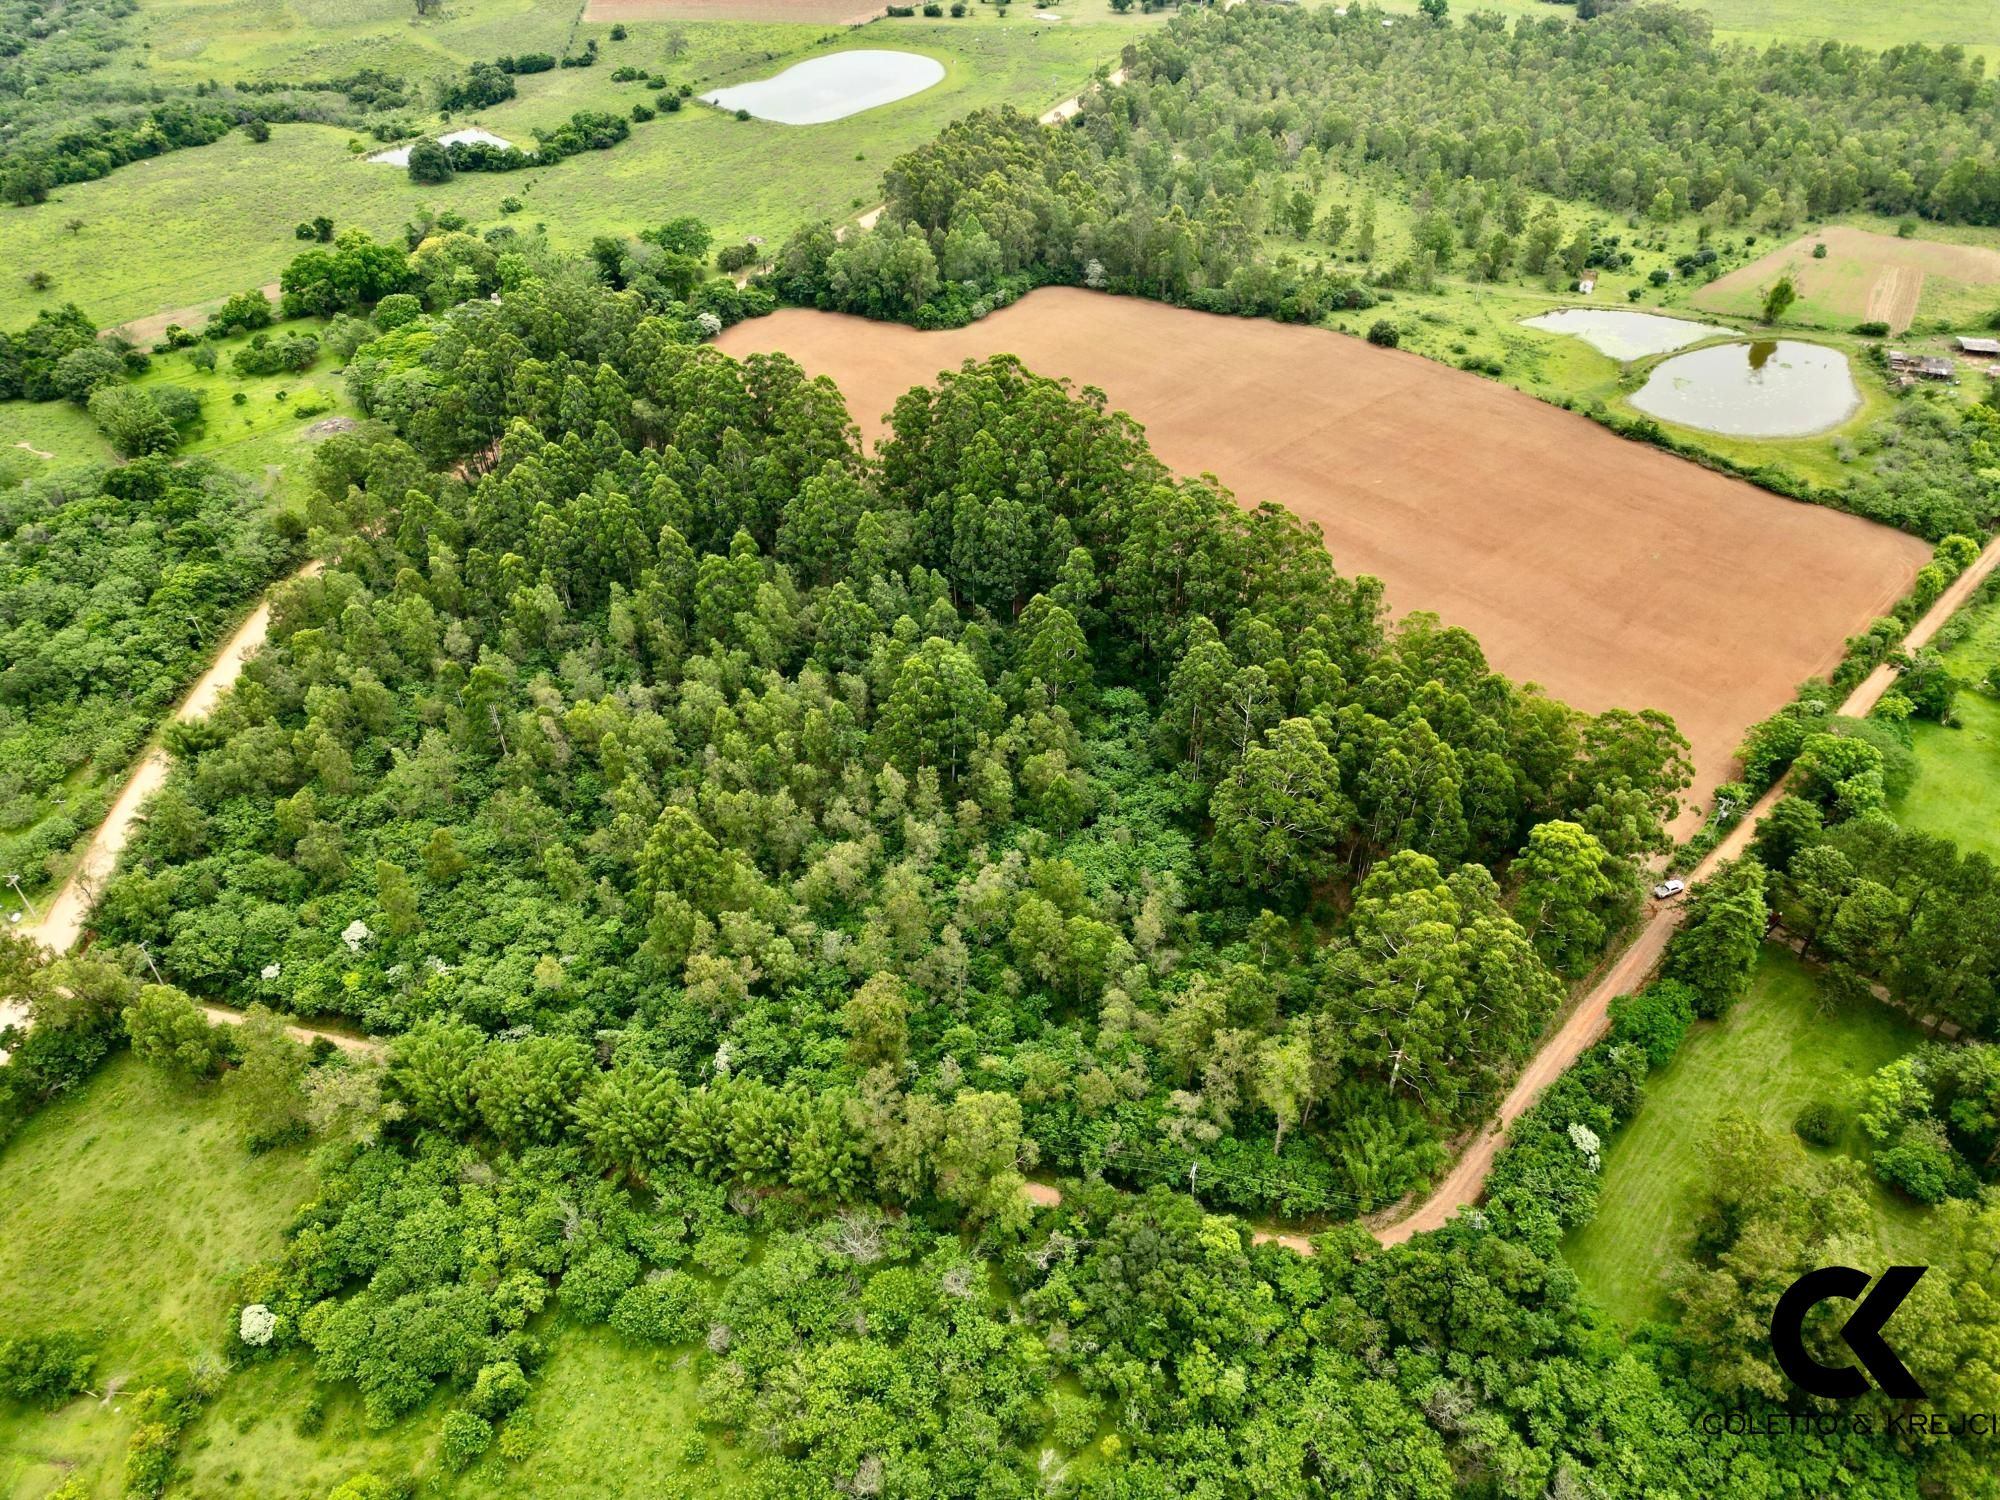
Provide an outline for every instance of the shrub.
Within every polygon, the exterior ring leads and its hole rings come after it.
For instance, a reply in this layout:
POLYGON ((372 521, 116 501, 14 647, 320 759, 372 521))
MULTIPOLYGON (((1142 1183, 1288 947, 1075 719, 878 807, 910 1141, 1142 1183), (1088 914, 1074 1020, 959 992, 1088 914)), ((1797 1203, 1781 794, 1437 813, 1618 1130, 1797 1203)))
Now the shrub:
POLYGON ((1672 980, 1659 980, 1637 995, 1615 998, 1610 1007, 1611 1040, 1640 1048, 1652 1068, 1663 1067, 1671 1060, 1685 1036, 1695 1013, 1696 995, 1688 985, 1672 980))
POLYGON ((633 122, 638 123, 648 122, 656 118, 656 110, 643 103, 635 103, 631 108, 630 114, 633 122))
POLYGON ((511 195, 502 199, 498 206, 502 214, 509 215, 521 212, 524 207, 522 200, 511 195))
POLYGON ((0 1395, 25 1404, 39 1405, 51 1411, 88 1387, 97 1357, 89 1341, 80 1334, 69 1332, 26 1335, 0 1340, 0 1395))
POLYGON ((460 1409, 447 1413, 442 1426, 442 1453, 446 1466, 454 1471, 466 1468, 483 1454, 493 1441, 493 1428, 490 1422, 472 1412, 460 1409))
POLYGON ((303 372, 316 361, 320 348, 319 339, 307 334, 289 334, 274 340, 264 334, 257 334, 249 344, 236 352, 233 358, 234 369, 241 375, 254 376, 303 372))
POLYGON ((1952 1195, 1954 1180, 1962 1170, 1946 1147, 1913 1131, 1891 1148, 1876 1152, 1873 1158, 1873 1168, 1881 1180, 1926 1204, 1939 1204, 1952 1195))
POLYGON ((485 1365, 478 1373, 468 1404, 471 1410, 483 1418, 496 1421, 524 1403, 529 1393, 529 1383, 520 1365, 512 1359, 485 1365))
POLYGON ((419 298, 409 293, 393 293, 381 299, 375 308, 374 319, 377 327, 385 331, 392 331, 415 321, 422 316, 422 304, 419 298))
POLYGON ((254 331, 272 326, 274 316, 271 302, 260 289, 251 289, 231 296, 208 322, 205 332, 217 336, 239 331, 254 331))
POLYGON ((448 149, 435 139, 425 138, 417 142, 410 148, 407 170, 410 182, 426 185, 440 184, 451 180, 454 171, 448 149))
POLYGON ((572 1263, 563 1279, 558 1295, 563 1306, 582 1319, 593 1322, 605 1320, 623 1295, 637 1281, 640 1271, 639 1261, 628 1252, 609 1245, 600 1245, 572 1263))
POLYGON ((1793 1127, 1801 1139, 1814 1146, 1829 1147, 1837 1143, 1844 1131, 1844 1118, 1833 1105, 1824 1101, 1816 1101, 1807 1105, 1794 1120, 1793 1127))
POLYGON ((625 1291, 614 1305, 609 1319, 613 1328, 632 1342, 659 1345, 690 1343, 701 1337, 710 1319, 699 1283, 679 1272, 656 1272, 647 1280, 625 1291))
POLYGON ((1890 328, 1887 322, 1876 320, 1871 320, 1858 323, 1854 326, 1853 332, 1858 335, 1868 337, 1885 337, 1889 335, 1890 328))
POLYGON ((1400 340, 1400 330, 1392 320, 1381 319, 1374 322, 1367 331, 1366 338, 1368 342, 1379 347, 1392 348, 1398 347, 1400 340))

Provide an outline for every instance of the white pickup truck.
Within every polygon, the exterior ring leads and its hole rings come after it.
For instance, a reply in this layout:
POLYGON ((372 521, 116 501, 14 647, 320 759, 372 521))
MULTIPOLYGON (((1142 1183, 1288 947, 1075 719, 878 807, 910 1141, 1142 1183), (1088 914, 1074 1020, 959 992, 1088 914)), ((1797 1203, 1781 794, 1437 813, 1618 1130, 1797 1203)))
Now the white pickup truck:
POLYGON ((1653 888, 1653 895, 1660 900, 1668 900, 1684 892, 1686 888, 1684 882, 1678 878, 1670 878, 1653 888))

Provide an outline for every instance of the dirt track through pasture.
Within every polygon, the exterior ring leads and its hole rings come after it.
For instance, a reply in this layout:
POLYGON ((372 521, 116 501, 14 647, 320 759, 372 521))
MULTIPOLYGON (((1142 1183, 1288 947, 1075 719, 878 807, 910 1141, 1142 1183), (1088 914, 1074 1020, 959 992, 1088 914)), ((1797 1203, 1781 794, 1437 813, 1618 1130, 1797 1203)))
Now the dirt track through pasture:
POLYGON ((1046 288, 968 328, 937 333, 796 308, 733 326, 716 342, 731 355, 782 350, 812 373, 832 376, 867 439, 883 435, 883 416, 901 393, 968 359, 1009 351, 1039 372, 1098 387, 1145 426, 1158 456, 1180 474, 1214 472, 1245 504, 1275 499, 1321 527, 1338 568, 1383 578, 1394 610, 1430 610, 1476 634, 1496 668, 1587 710, 1655 707, 1670 713, 1693 745, 1698 801, 1729 775, 1740 731, 1789 700, 1796 683, 1837 663, 1846 637, 1892 606, 1929 555, 1923 542, 1854 517, 1786 500, 1631 441, 1497 383, 1329 331, 1212 315, 1074 289, 1046 288))
POLYGON ((1884 266, 1870 288, 1866 309, 1866 321, 1885 323, 1891 330, 1899 332, 1908 328, 1915 317, 1924 283, 1924 271, 1911 266, 1884 266))
POLYGON ((1843 319, 1884 321, 1893 335, 1903 333, 1915 317, 1926 278, 1967 287, 2000 286, 2000 250, 1894 236, 1838 225, 1806 234, 1718 278, 1692 294, 1693 306, 1725 311, 1746 296, 1760 294, 1782 274, 1791 274, 1802 299, 1810 300, 1843 319), (1826 245, 1826 257, 1813 256, 1816 244, 1826 245))

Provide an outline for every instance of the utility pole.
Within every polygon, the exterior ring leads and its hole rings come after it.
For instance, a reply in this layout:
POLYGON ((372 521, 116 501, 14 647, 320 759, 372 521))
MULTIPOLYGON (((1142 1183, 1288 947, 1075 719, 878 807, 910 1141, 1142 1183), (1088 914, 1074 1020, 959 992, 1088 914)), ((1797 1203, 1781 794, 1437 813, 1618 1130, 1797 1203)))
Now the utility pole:
POLYGON ((160 973, 155 962, 146 945, 143 942, 137 945, 141 953, 145 958, 156 982, 161 985, 165 984, 164 978, 160 973))
POLYGON ((19 873, 9 873, 7 880, 17 897, 27 909, 34 920, 39 923, 40 917, 33 905, 21 890, 19 873))

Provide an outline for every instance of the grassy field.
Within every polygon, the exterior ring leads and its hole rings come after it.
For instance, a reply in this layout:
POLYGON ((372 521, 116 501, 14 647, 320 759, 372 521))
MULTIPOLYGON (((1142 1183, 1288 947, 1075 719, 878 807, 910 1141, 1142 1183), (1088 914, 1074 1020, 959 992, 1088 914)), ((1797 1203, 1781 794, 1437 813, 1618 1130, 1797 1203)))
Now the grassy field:
MULTIPOLYGON (((297 1149, 252 1158, 218 1090, 183 1089, 127 1056, 114 1061, 85 1089, 35 1118, 0 1156, 0 1330, 80 1329, 103 1339, 97 1384, 119 1376, 128 1394, 178 1360, 223 1353, 235 1278, 251 1264, 279 1251, 283 1226, 313 1191, 313 1172, 297 1149)), ((385 1432, 366 1428, 355 1393, 319 1387, 302 1355, 245 1367, 233 1373, 183 1441, 179 1496, 314 1500, 357 1471, 426 1475, 425 1495, 506 1500, 586 1500, 589 1496, 727 1493, 739 1470, 735 1452, 720 1444, 690 1442, 696 1377, 687 1352, 632 1348, 603 1330, 570 1328, 552 1319, 542 1330, 549 1354, 526 1410, 532 1434, 524 1456, 508 1461, 495 1452, 460 1477, 436 1473, 437 1429, 449 1401, 442 1397, 385 1432), (310 1437, 299 1433, 299 1416, 316 1392, 325 1404, 325 1425, 310 1437)), ((0 1402, 0 1500, 41 1500, 73 1472, 99 1500, 120 1495, 130 1402, 85 1396, 50 1415, 0 1402)))
MULTIPOLYGON (((222 1352, 233 1279, 255 1261, 278 1251, 282 1227, 312 1191, 312 1173, 297 1150, 251 1157, 216 1090, 184 1091, 128 1057, 112 1062, 88 1088, 42 1112, 0 1155, 0 1330, 71 1329, 94 1331, 102 1340, 98 1382, 123 1376, 129 1391, 177 1360, 222 1352)), ((72 1469, 86 1477, 92 1496, 117 1496, 130 1420, 125 1403, 83 1397, 50 1416, 0 1403, 0 1497, 40 1500, 72 1469)))
POLYGON ((1953 672, 1966 682, 1955 703, 1958 724, 1949 728, 1923 721, 1911 724, 1919 774, 1910 791, 1891 810, 1902 824, 1953 839, 1965 852, 1981 852, 2000 862, 2000 699, 1977 685, 1993 663, 2000 662, 2000 602, 1978 606, 1971 633, 1946 655, 1953 672))
MULTIPOLYGON (((580 248, 597 234, 628 235, 681 212, 702 216, 726 239, 759 234, 774 244, 805 219, 848 215, 874 201, 883 167, 966 111, 1007 102, 1036 113, 1083 87, 1151 17, 1043 24, 1024 16, 1000 20, 984 9, 962 22, 886 21, 850 31, 718 23, 683 27, 690 50, 670 67, 664 60, 666 27, 636 24, 627 43, 607 43, 599 66, 526 76, 516 99, 451 123, 481 126, 527 146, 533 126, 552 127, 578 109, 628 110, 659 98, 640 83, 613 84, 609 75, 622 60, 705 87, 763 76, 783 63, 845 47, 890 45, 935 56, 947 69, 941 83, 911 98, 829 124, 801 128, 737 119, 696 103, 635 127, 630 140, 546 168, 506 174, 463 174, 446 185, 418 187, 399 169, 363 159, 378 144, 329 125, 280 124, 263 145, 235 132, 214 145, 138 162, 98 181, 66 187, 40 208, 0 210, 13 267, 49 272, 54 285, 38 294, 17 274, 0 279, 0 327, 23 323, 39 308, 74 299, 101 324, 217 302, 236 291, 273 281, 299 249, 292 226, 321 214, 381 236, 394 233, 422 207, 457 211, 484 228, 501 222, 500 202, 512 195, 527 205, 516 222, 545 224, 558 247, 580 248)), ((189 60, 198 75, 333 70, 374 56, 344 23, 330 42, 301 47, 302 35, 286 27, 227 38, 189 60)), ((474 42, 453 34, 473 56, 544 45, 537 20, 517 33, 501 22, 474 42)), ((495 0, 483 0, 470 14, 494 14, 495 0)))
MULTIPOLYGON (((1686 8, 1707 14, 1719 39, 1761 46, 1774 41, 1835 41, 1878 49, 1915 41, 1935 46, 1956 44, 1990 59, 2000 56, 2000 12, 1987 0, 1897 0, 1891 4, 1875 4, 1865 0, 1686 0, 1686 8)), ((1540 20, 1569 11, 1539 0, 1469 0, 1452 8, 1454 12, 1491 11, 1507 17, 1540 20)), ((1381 0, 1385 9, 1415 12, 1417 0, 1381 0)))
POLYGON ((590 1500, 602 1496, 669 1496, 730 1493, 740 1468, 734 1450, 698 1437, 693 1417, 696 1377, 689 1353, 632 1348, 603 1330, 553 1326, 543 1331, 549 1354, 524 1413, 532 1435, 526 1456, 509 1461, 495 1449, 461 1476, 440 1473, 436 1455, 438 1425, 449 1403, 441 1398, 384 1432, 368 1429, 352 1392, 337 1392, 325 1401, 326 1425, 312 1437, 299 1434, 297 1417, 316 1385, 302 1356, 251 1368, 233 1378, 186 1444, 187 1479, 174 1493, 195 1500, 254 1495, 259 1500, 320 1500, 333 1485, 364 1470, 390 1477, 424 1473, 423 1495, 457 1500, 590 1500))
MULTIPOLYGON (((1698 1022, 1672 1063, 1652 1077, 1642 1110, 1603 1154, 1603 1196, 1595 1220, 1567 1241, 1564 1253, 1591 1296, 1626 1326, 1670 1313, 1662 1278, 1688 1245, 1705 1170, 1702 1145, 1724 1111, 1740 1108, 1771 1132, 1790 1136, 1793 1119, 1807 1103, 1821 1099, 1844 1103, 1862 1079, 1922 1041, 1922 1033, 1893 1008, 1872 1003, 1822 1014, 1816 985, 1801 963, 1786 950, 1767 945, 1750 993, 1721 1022, 1698 1022)), ((1927 1210, 1871 1182, 1875 1234, 1886 1262, 1924 1263, 1927 1210)), ((1866 1140, 1853 1124, 1837 1150, 1861 1157, 1866 1140)))
MULTIPOLYGON (((347 397, 338 362, 330 352, 305 373, 242 377, 231 371, 231 355, 248 341, 248 334, 213 342, 219 357, 215 370, 204 372, 192 364, 189 350, 154 356, 150 370, 130 384, 136 389, 175 384, 204 395, 204 427, 179 450, 185 456, 205 456, 258 481, 282 499, 297 499, 287 480, 295 477, 311 441, 307 430, 334 417, 358 417, 359 411, 347 397)), ((79 464, 102 464, 116 456, 86 410, 61 400, 41 403, 14 402, 0 405, 0 444, 29 444, 24 453, 51 472, 79 464)), ((317 332, 320 320, 302 320, 281 326, 287 331, 317 332)))
MULTIPOLYGON (((1724 326, 1740 337, 1809 337, 1848 353, 1863 403, 1849 419, 1828 430, 1797 439, 1739 439, 1664 422, 1662 426, 1676 438, 1745 465, 1780 463, 1816 484, 1838 488, 1847 482, 1854 457, 1851 439, 1892 409, 1893 398, 1881 377, 1857 359, 1870 341, 1851 334, 1852 318, 1823 328, 1792 315, 1774 329, 1756 315, 1762 305, 1711 309, 1703 298, 1709 285, 1675 276, 1663 286, 1652 285, 1650 274, 1700 246, 1698 220, 1691 215, 1665 227, 1639 223, 1583 204, 1535 196, 1529 218, 1554 207, 1566 238, 1588 225, 1635 254, 1629 268, 1595 272, 1597 286, 1588 296, 1514 274, 1497 283, 1468 278, 1462 254, 1429 291, 1397 290, 1382 307, 1333 316, 1332 325, 1359 334, 1384 316, 1399 325, 1402 347, 1448 364, 1499 363, 1498 379, 1540 399, 1577 404, 1600 402, 1630 419, 1645 416, 1626 401, 1665 355, 1622 364, 1573 336, 1522 326, 1525 320, 1564 306, 1652 312, 1724 326)), ((1357 225, 1365 204, 1373 203, 1376 228, 1375 251, 1365 264, 1354 257, 1358 228, 1351 228, 1338 253, 1280 230, 1266 236, 1269 252, 1325 262, 1354 275, 1393 266, 1410 256, 1415 213, 1409 202, 1386 185, 1327 169, 1316 186, 1305 171, 1281 178, 1274 200, 1302 187, 1314 195, 1316 216, 1337 203, 1347 205, 1357 225)), ((1746 225, 1713 237, 1719 274, 1742 268, 1790 236, 1776 237, 1746 225)), ((2000 235, 1975 229, 1953 237, 1953 243, 2000 247, 2000 235)), ((1904 342, 1928 352, 1945 352, 1945 339, 1915 337, 1904 342)), ((1983 387, 1968 379, 1966 399, 1984 395, 1983 387)), ((1983 326, 1984 316, 1959 323, 1962 332, 1983 326)))

